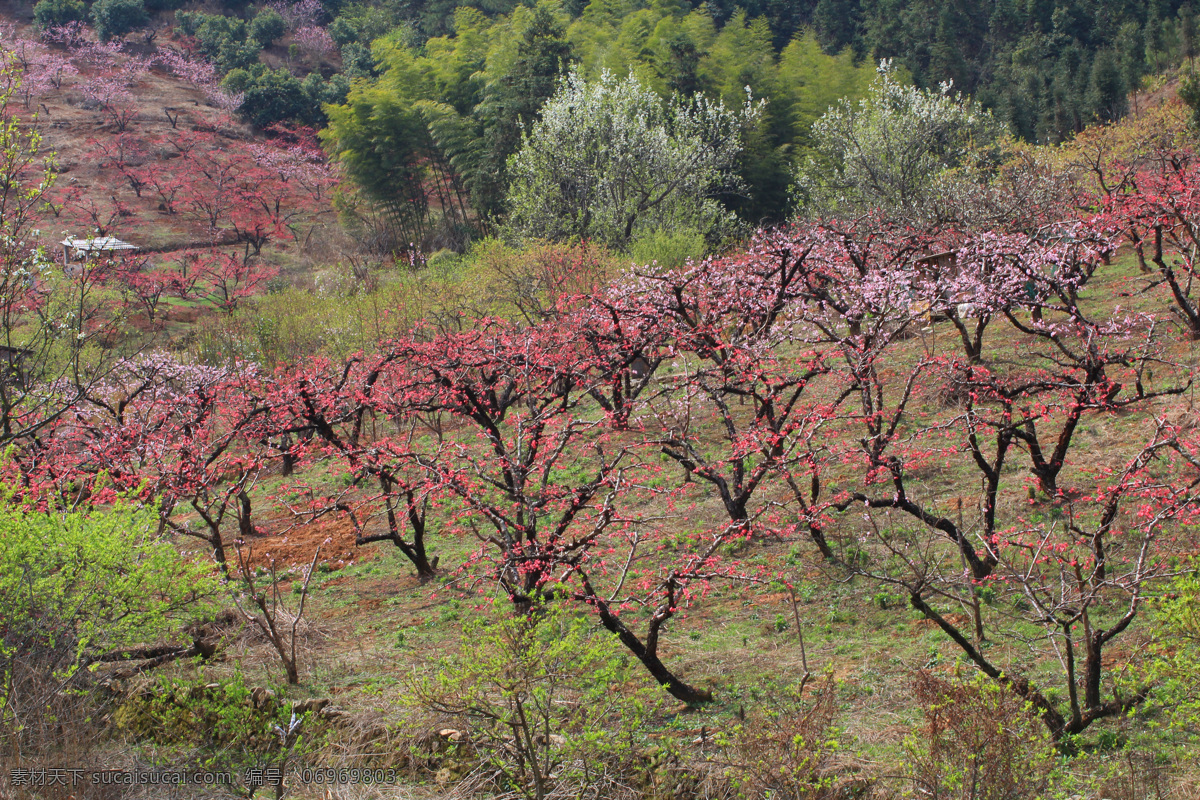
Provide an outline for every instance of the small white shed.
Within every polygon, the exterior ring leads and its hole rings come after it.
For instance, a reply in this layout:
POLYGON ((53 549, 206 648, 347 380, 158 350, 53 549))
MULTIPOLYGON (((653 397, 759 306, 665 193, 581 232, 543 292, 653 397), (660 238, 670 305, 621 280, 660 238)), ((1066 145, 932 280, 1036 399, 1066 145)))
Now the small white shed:
POLYGON ((60 243, 63 248, 65 261, 82 259, 90 255, 101 254, 111 255, 118 252, 124 253, 135 252, 141 248, 111 236, 82 238, 69 237, 60 243))

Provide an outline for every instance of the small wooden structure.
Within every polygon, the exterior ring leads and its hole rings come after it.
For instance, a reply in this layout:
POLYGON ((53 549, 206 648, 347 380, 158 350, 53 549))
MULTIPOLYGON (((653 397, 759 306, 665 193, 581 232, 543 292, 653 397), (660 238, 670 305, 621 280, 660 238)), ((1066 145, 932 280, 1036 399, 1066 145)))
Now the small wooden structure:
MULTIPOLYGON (((942 277, 956 277, 958 273, 957 250, 950 250, 920 256, 915 259, 915 268, 919 276, 933 282, 942 277)), ((925 319, 926 324, 931 324, 937 320, 947 318, 944 314, 935 310, 933 298, 914 299, 909 309, 914 316, 925 319)), ((941 299, 949 301, 950 297, 941 299)))
POLYGON ((60 243, 63 248, 65 262, 82 259, 92 255, 112 256, 117 253, 129 253, 139 251, 139 247, 114 237, 106 236, 102 237, 81 238, 69 237, 60 243))
POLYGON ((942 252, 920 256, 916 260, 918 270, 929 275, 955 277, 958 271, 956 250, 942 252))

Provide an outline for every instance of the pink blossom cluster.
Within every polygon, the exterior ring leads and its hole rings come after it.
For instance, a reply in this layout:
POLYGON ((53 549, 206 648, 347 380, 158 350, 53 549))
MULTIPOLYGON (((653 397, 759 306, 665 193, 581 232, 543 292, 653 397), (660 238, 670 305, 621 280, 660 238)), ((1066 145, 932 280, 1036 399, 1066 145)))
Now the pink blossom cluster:
POLYGON ((325 11, 320 0, 270 0, 266 6, 277 12, 283 19, 289 30, 315 26, 324 17, 325 11))

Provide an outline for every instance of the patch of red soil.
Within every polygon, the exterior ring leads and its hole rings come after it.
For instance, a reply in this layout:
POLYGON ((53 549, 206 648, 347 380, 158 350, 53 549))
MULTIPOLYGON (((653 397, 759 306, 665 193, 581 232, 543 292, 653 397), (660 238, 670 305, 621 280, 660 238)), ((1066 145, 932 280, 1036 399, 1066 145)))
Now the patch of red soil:
POLYGON ((202 310, 194 307, 177 307, 169 310, 168 316, 171 321, 178 323, 184 323, 188 324, 196 322, 202 314, 202 310))
POLYGON ((321 520, 316 522, 290 529, 283 533, 256 536, 248 541, 250 565, 268 567, 273 560, 278 570, 289 567, 307 568, 319 546, 321 550, 318 564, 327 564, 334 570, 371 556, 372 550, 357 547, 352 523, 348 520, 321 520))

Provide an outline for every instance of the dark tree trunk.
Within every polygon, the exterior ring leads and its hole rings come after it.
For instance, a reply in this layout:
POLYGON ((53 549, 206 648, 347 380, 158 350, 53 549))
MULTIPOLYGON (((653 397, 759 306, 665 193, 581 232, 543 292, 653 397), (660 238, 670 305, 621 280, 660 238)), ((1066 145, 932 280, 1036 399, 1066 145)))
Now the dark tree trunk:
POLYGON ((1103 642, 1103 630, 1096 630, 1089 638, 1085 666, 1085 708, 1094 709, 1102 706, 1101 693, 1101 685, 1102 663, 1101 658, 1103 642))
POLYGON ((621 641, 641 662, 653 678, 675 698, 689 705, 698 705, 714 701, 712 692, 691 686, 678 677, 657 657, 656 653, 650 651, 634 633, 628 629, 620 619, 611 613, 601 600, 595 604, 600 611, 600 619, 603 626, 612 633, 616 634, 621 641))
POLYGON ((246 491, 243 490, 238 493, 238 512, 239 532, 243 540, 244 540, 254 535, 255 531, 252 521, 252 506, 250 497, 246 491))
POLYGON ((208 536, 204 538, 209 542, 213 549, 213 557, 223 575, 228 575, 228 568, 227 559, 219 527, 212 527, 208 536))
POLYGON ((810 523, 809 527, 810 537, 825 560, 834 560, 835 556, 826 539, 822 528, 818 525, 810 523))
POLYGON ((657 656, 657 632, 667 617, 658 617, 651 621, 651 629, 645 643, 614 614, 606 601, 596 594, 586 576, 581 575, 584 586, 584 593, 576 597, 596 609, 602 625, 610 632, 616 634, 624 646, 637 657, 653 678, 678 700, 692 706, 713 702, 713 694, 709 691, 691 686, 674 674, 657 656))

